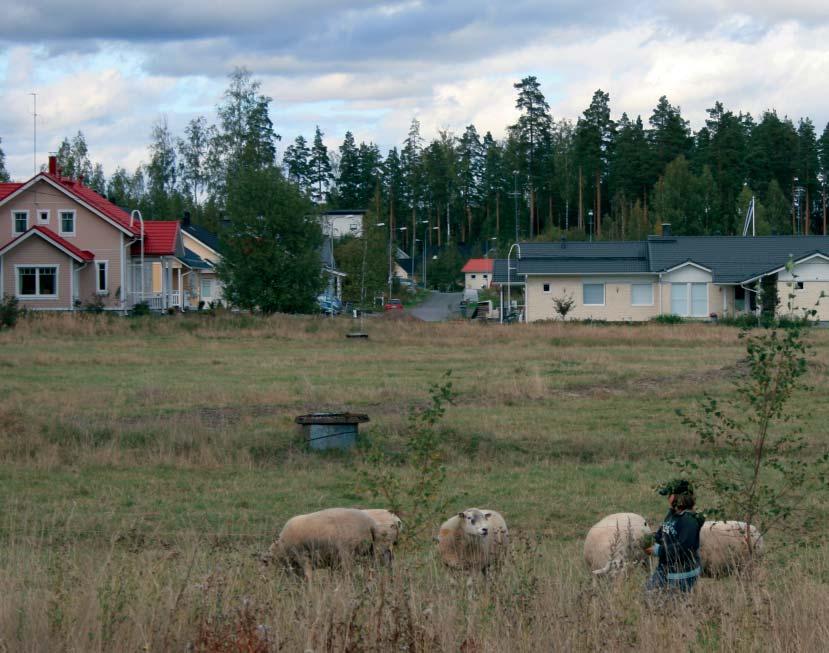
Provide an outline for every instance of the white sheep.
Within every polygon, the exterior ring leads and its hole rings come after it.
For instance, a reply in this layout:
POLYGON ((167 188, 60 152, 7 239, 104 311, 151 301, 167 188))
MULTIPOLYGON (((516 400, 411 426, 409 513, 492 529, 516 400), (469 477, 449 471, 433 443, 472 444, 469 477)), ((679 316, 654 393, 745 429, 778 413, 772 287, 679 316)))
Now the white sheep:
POLYGON ((368 515, 376 522, 375 537, 375 543, 376 553, 381 556, 386 563, 391 563, 393 559, 393 553, 403 527, 402 520, 395 514, 385 509, 365 509, 361 511, 368 515))
POLYGON ((471 508, 449 518, 441 525, 437 538, 438 551, 443 563, 452 568, 473 571, 484 571, 492 564, 496 562, 505 554, 508 543, 508 531, 503 517, 495 511, 471 508))
POLYGON ((369 557, 373 555, 377 529, 377 524, 372 517, 360 510, 345 508, 333 508, 293 517, 286 522, 278 538, 270 548, 270 558, 275 561, 284 563, 296 573, 304 573, 306 579, 310 579, 314 568, 345 566, 352 564, 355 559, 361 557, 369 557))
POLYGON ((705 521, 700 532, 700 556, 703 575, 709 577, 719 577, 728 575, 746 565, 750 561, 749 550, 749 537, 751 542, 755 558, 761 557, 764 552, 764 543, 763 538, 758 529, 752 525, 749 529, 744 521, 705 521))
POLYGON ((634 513, 615 513, 605 517, 590 528, 585 539, 583 551, 585 561, 594 575, 599 576, 617 573, 624 570, 626 566, 645 561, 647 557, 640 544, 641 538, 651 532, 646 519, 641 515, 634 513))

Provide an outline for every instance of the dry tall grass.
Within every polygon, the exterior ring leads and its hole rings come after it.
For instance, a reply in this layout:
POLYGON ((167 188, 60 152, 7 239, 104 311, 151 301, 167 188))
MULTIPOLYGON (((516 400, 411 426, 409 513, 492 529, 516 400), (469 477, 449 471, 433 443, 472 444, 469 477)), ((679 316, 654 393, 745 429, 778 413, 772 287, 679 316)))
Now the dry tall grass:
MULTIPOLYGON (((653 609, 642 598, 643 572, 615 584, 595 584, 581 561, 581 537, 604 514, 628 509, 656 518, 664 508, 649 486, 670 472, 662 457, 679 449, 697 454, 695 437, 679 428, 674 409, 690 407, 703 390, 725 393, 742 353, 735 329, 704 325, 665 326, 429 324, 366 319, 369 342, 345 340, 350 321, 292 317, 194 316, 132 320, 106 316, 30 315, 0 340, 0 651, 451 651, 626 650, 823 651, 829 638, 829 555, 790 536, 768 538, 771 554, 757 579, 702 580, 688 603, 653 609), (411 543, 393 569, 322 573, 308 586, 258 562, 273 534, 291 514, 337 505, 366 505, 354 468, 360 455, 314 456, 304 451, 292 417, 311 410, 359 409, 372 415, 365 435, 392 448, 404 446, 399 433, 409 406, 426 403, 426 388, 450 367, 460 400, 446 415, 448 492, 462 508, 483 503, 506 514, 515 543, 513 554, 499 573, 471 584, 439 567, 430 545, 411 543)), ((802 424, 811 447, 822 449, 829 406, 804 396, 798 404, 811 410, 802 424)), ((829 332, 815 331, 813 367, 818 388, 829 363, 829 332)), ((824 501, 816 495, 813 507, 826 514, 824 501)))

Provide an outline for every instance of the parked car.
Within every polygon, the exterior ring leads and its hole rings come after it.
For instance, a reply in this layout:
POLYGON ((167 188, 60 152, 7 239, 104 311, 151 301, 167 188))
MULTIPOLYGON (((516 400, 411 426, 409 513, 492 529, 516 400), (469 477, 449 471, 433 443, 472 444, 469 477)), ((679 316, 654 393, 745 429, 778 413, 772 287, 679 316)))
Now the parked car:
POLYGON ((402 310, 405 309, 400 299, 390 298, 384 305, 384 311, 402 310))
POLYGON ((343 309, 342 302, 337 297, 323 293, 317 297, 317 303, 323 313, 327 315, 337 315, 341 313, 343 309))

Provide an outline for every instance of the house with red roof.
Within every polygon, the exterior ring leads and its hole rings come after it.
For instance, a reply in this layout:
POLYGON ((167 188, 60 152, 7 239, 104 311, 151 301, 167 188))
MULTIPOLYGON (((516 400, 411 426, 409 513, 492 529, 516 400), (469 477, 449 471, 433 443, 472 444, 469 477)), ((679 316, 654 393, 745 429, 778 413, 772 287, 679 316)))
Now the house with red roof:
POLYGON ((26 309, 72 311, 95 303, 110 311, 126 311, 139 302, 147 302, 152 309, 185 308, 190 302, 188 278, 197 269, 212 268, 196 254, 185 250, 179 221, 143 221, 138 213, 129 214, 85 185, 82 178, 75 179, 64 177, 57 165, 56 157, 50 156, 48 169, 25 182, 0 184, 0 293, 16 297, 26 309))
POLYGON ((494 259, 482 258, 473 258, 468 261, 462 269, 465 277, 464 282, 465 289, 484 289, 490 286, 492 280, 494 265, 494 259))

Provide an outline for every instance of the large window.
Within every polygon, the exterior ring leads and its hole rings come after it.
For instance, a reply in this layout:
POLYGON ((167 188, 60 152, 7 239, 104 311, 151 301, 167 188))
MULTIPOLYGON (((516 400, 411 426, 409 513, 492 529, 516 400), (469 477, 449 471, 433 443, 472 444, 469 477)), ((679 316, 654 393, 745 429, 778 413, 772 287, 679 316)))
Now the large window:
POLYGON ((60 211, 60 231, 61 235, 75 235, 75 224, 76 218, 75 211, 72 210, 60 211))
POLYGON ((96 277, 97 285, 96 289, 99 294, 105 294, 108 290, 108 284, 107 280, 108 276, 108 261, 98 261, 96 264, 96 277))
POLYGON ((604 297, 604 284, 589 284, 585 283, 583 286, 583 305, 604 305, 605 300, 604 297))
POLYGON ((708 317, 708 289, 706 283, 671 283, 671 313, 682 316, 703 317, 708 317))
POLYGON ((653 284, 649 283, 647 284, 631 284, 631 302, 633 306, 653 306, 653 284))
POLYGON ((57 266, 24 266, 17 268, 18 278, 17 295, 23 298, 53 298, 57 297, 57 266))
POLYGON ((14 234, 22 234, 27 230, 28 226, 28 211, 13 211, 13 226, 14 234))

